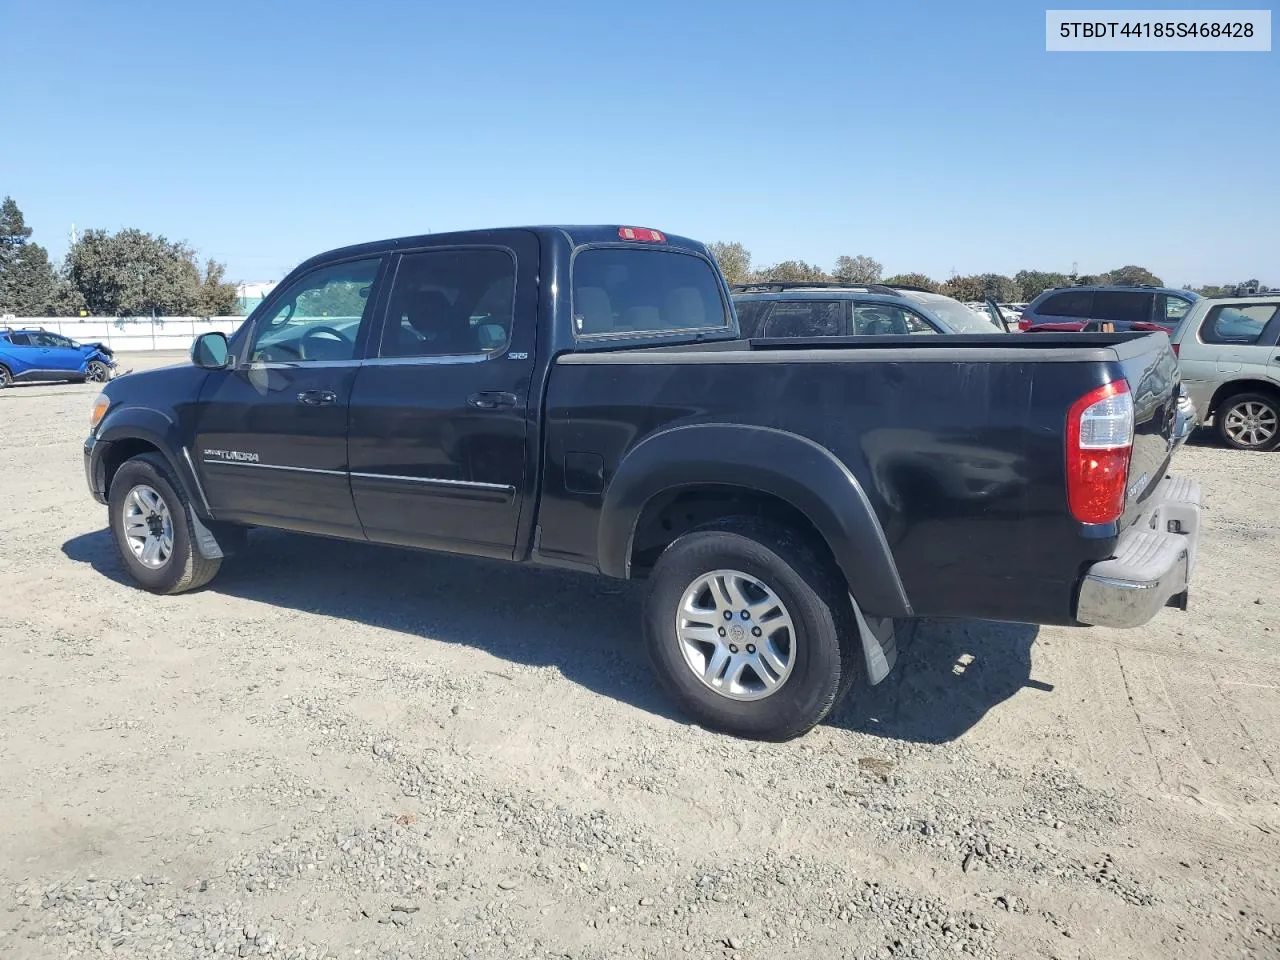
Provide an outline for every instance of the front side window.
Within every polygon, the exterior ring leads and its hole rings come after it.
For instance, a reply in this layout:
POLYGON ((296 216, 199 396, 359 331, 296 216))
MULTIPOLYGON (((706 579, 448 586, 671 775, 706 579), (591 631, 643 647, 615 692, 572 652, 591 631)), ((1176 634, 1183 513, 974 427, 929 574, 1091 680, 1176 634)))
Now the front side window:
POLYGON ((384 357, 431 357, 499 354, 507 347, 513 323, 516 264, 510 253, 498 249, 429 250, 402 256, 392 288, 386 329, 383 334, 380 355, 384 357))
POLYGON ((913 312, 897 306, 881 303, 855 304, 853 311, 853 330, 856 335, 887 335, 932 334, 937 332, 934 328, 913 312))
POLYGON ((44 347, 58 347, 63 348, 76 346, 73 342, 67 338, 56 334, 47 333, 35 334, 36 345, 44 347))
POLYGON ((794 338, 841 335, 843 302, 834 300, 821 301, 779 301, 775 303, 774 310, 763 333, 763 337, 794 338))
POLYGON ((1155 322, 1168 327, 1176 327, 1187 314, 1192 304, 1183 298, 1172 295, 1160 294, 1157 303, 1155 322))
POLYGON ((1089 318, 1092 314, 1093 293, 1089 291, 1065 291, 1053 295, 1046 299, 1034 312, 1039 315, 1047 317, 1089 318))
POLYGON ((582 250, 573 261, 572 304, 574 331, 579 336, 640 335, 669 332, 723 329, 729 327, 729 318, 717 275, 710 263, 700 257, 668 250, 600 247, 582 250))
POLYGON ((1214 307, 1207 317, 1202 329, 1202 340, 1207 343, 1250 345, 1257 343, 1268 323, 1274 318, 1279 307, 1272 305, 1254 304, 1233 306, 1229 305, 1214 307))
POLYGON ((1100 291, 1094 293, 1091 317, 1099 320, 1129 322, 1147 321, 1150 317, 1151 294, 1142 292, 1120 291, 1100 291))
POLYGON ((300 362, 341 361, 354 359, 356 338, 368 312, 372 287, 380 265, 380 259, 369 259, 324 266, 304 275, 289 286, 280 298, 275 300, 255 329, 249 355, 251 362, 300 362))

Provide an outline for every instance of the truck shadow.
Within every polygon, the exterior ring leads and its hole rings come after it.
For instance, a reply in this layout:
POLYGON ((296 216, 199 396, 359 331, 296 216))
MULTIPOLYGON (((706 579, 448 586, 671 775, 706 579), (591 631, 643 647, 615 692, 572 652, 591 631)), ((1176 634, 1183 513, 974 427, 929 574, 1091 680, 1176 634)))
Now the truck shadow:
MULTIPOLYGON (((477 648, 514 663, 553 667, 568 679, 591 690, 677 722, 687 722, 659 687, 644 651, 641 615, 645 584, 477 559, 463 558, 271 531, 254 531, 249 551, 226 561, 207 591, 279 607, 344 619, 423 638, 477 648)), ((956 738, 975 725, 989 709, 1027 685, 1035 628, 973 621, 925 622, 900 646, 899 666, 878 688, 856 689, 827 723, 871 735, 936 743, 956 738)), ((136 589, 117 558, 107 530, 68 539, 64 555, 131 589, 136 589)))
POLYGON ((1053 687, 1031 679, 1031 649, 1040 629, 1033 625, 971 620, 922 620, 899 638, 898 659, 893 671, 882 683, 872 688, 860 683, 826 722, 831 725, 873 735, 935 745, 954 740, 976 725, 989 710, 1026 688, 1048 692, 1053 687))

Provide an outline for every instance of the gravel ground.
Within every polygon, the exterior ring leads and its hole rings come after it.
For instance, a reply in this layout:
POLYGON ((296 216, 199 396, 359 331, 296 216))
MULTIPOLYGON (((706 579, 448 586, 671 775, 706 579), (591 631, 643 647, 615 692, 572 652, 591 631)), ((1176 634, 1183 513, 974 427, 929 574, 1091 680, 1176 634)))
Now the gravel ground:
POLYGON ((776 746, 732 740, 686 724, 663 698, 640 650, 639 595, 634 585, 262 531, 204 592, 157 598, 128 586, 84 483, 79 449, 94 388, 38 384, 0 392, 0 616, 0 957, 573 957, 1280 957, 1280 674, 1274 581, 1280 562, 1280 456, 1231 453, 1197 437, 1174 466, 1203 483, 1208 511, 1190 612, 1165 611, 1147 628, 1127 632, 932 621, 921 624, 892 677, 801 740, 776 746))

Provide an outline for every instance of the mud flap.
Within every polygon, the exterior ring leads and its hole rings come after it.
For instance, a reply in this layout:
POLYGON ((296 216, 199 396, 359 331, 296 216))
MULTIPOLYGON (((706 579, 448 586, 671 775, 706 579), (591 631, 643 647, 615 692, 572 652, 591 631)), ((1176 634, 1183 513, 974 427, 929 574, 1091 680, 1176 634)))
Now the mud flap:
POLYGON ((188 507, 188 512, 197 549, 205 559, 218 559, 223 558, 224 554, 214 535, 195 513, 188 507))
POLYGON ((896 661, 897 653, 895 623, 893 618, 864 617, 857 602, 850 594, 850 599, 858 627, 860 640, 863 650, 869 684, 874 685, 882 681, 892 669, 896 661))

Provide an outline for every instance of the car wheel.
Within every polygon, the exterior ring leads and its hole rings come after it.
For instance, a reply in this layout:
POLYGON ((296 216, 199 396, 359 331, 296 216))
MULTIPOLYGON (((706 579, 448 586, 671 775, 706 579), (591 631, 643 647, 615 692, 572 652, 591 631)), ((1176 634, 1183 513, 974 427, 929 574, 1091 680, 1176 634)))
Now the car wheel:
POLYGON ((1215 424, 1219 438, 1226 445, 1236 449, 1262 451, 1275 449, 1280 442, 1280 404, 1274 396, 1262 393, 1244 393, 1230 397, 1221 403, 1215 414, 1215 424))
POLYGON ((85 378, 86 382, 99 383, 106 383, 110 378, 110 369, 106 364, 101 361, 94 360, 89 362, 86 368, 85 378))
POLYGON ((13 381, 12 375, 9 369, 0 363, 0 390, 11 385, 13 381))
POLYGON ((220 560, 204 558, 196 548, 187 500, 165 461, 158 455, 146 454, 127 460, 111 480, 108 513, 112 537, 122 561, 135 581, 145 589, 158 594, 175 594, 198 588, 211 580, 220 567, 220 560))
POLYGON ((803 734, 827 716, 857 669, 856 632, 843 580, 809 545, 789 531, 751 518, 733 518, 702 527, 669 544, 654 566, 644 618, 648 650, 663 685, 698 722, 710 728, 748 738, 781 741, 803 734))

